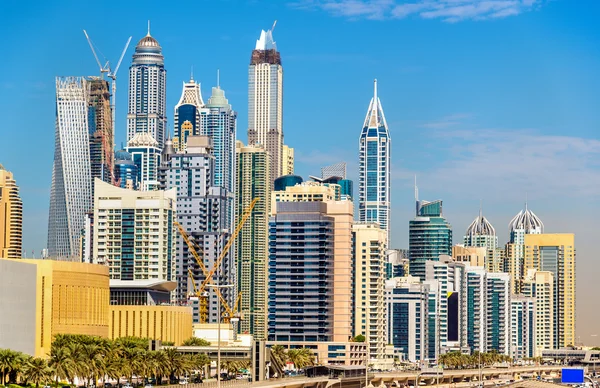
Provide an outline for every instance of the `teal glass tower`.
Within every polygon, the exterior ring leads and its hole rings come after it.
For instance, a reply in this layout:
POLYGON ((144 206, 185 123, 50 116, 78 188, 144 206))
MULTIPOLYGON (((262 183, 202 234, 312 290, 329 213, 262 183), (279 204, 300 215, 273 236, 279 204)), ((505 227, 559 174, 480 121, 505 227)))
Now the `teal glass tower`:
POLYGON ((386 231, 389 246, 390 231, 389 227, 390 207, 390 170, 391 140, 381 103, 377 94, 377 80, 374 80, 374 95, 371 100, 361 133, 359 141, 359 221, 364 222, 374 222, 379 224, 382 229, 386 231))
POLYGON ((415 187, 416 211, 416 215, 414 219, 409 222, 409 269, 410 275, 415 276, 425 281, 426 265, 427 260, 439 261, 440 255, 451 255, 452 247, 452 231, 451 226, 443 216, 442 200, 438 200, 431 202, 418 200, 417 190, 415 187))

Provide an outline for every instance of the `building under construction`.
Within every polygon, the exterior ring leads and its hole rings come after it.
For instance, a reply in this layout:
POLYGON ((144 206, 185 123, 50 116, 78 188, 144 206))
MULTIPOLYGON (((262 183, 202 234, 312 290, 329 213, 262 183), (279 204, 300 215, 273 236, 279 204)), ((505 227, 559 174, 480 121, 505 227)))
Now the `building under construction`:
POLYGON ((98 178, 105 182, 113 184, 114 148, 114 131, 110 99, 109 82, 98 77, 89 77, 87 83, 88 87, 89 105, 88 113, 90 157, 91 165, 91 177, 93 182, 94 178, 98 178))

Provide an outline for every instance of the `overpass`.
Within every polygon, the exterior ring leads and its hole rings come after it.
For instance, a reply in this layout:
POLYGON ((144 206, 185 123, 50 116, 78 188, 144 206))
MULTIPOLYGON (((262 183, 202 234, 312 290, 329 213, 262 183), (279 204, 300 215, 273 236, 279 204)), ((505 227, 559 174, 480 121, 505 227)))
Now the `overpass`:
MULTIPOLYGON (((479 379, 480 369, 448 369, 437 375, 423 374, 419 371, 405 371, 374 373, 369 373, 369 387, 384 387, 393 388, 405 385, 418 387, 420 385, 433 385, 438 383, 446 385, 475 382, 479 379)), ((300 377, 264 380, 247 385, 253 388, 357 388, 365 386, 365 377, 342 379, 333 379, 328 376, 310 378, 300 377)), ((482 381, 496 379, 506 376, 514 380, 519 379, 523 374, 532 377, 544 377, 552 374, 559 375, 563 366, 539 366, 504 368, 481 368, 482 381)))

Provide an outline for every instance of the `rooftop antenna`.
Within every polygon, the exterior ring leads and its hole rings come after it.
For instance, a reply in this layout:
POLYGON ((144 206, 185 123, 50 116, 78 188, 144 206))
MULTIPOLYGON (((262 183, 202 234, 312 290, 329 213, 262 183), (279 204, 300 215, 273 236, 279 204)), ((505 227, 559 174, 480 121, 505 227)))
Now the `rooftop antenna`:
POLYGON ((277 23, 277 20, 275 20, 271 29, 271 31, 272 33, 277 23))
POLYGON ((528 193, 526 192, 525 207, 525 211, 529 210, 528 209, 528 193))
POLYGON ((480 204, 479 213, 479 217, 482 218, 482 199, 480 199, 480 204))
POLYGON ((377 79, 374 79, 374 103, 377 104, 377 79))
POLYGON ((414 189, 415 201, 418 201, 419 199, 417 181, 417 177, 415 173, 414 180, 414 189))
POLYGON ((190 81, 193 81, 193 65, 191 65, 191 72, 190 81))
POLYGON ((220 69, 217 69, 217 88, 220 88, 220 69))

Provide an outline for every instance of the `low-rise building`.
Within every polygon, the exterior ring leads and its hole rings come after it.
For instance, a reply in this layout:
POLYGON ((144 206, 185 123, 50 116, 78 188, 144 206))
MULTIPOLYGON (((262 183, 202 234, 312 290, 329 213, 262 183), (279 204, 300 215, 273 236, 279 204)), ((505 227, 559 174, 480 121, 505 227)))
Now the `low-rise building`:
POLYGON ((50 350, 52 340, 56 334, 78 334, 108 337, 109 329, 109 267, 85 263, 45 260, 26 259, 14 260, 0 259, 0 348, 8 348, 38 357, 46 357, 50 350))

